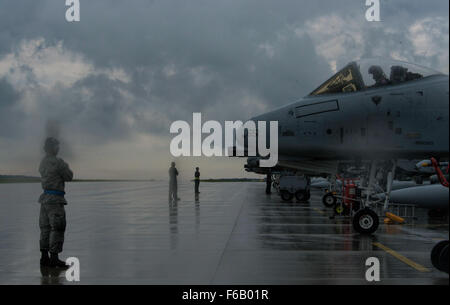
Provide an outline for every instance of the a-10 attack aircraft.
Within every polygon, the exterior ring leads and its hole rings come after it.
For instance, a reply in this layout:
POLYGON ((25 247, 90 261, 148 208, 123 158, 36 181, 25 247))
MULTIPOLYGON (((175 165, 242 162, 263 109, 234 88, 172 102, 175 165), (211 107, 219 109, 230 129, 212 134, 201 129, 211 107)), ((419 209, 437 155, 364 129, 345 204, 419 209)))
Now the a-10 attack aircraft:
POLYGON ((431 69, 409 63, 382 59, 367 59, 350 63, 301 100, 278 109, 253 118, 254 121, 279 121, 279 150, 277 167, 270 169, 259 167, 259 157, 248 158, 246 170, 263 174, 270 170, 290 169, 306 175, 336 175, 339 162, 365 162, 370 164, 366 191, 362 197, 358 210, 353 214, 353 225, 356 231, 362 233, 372 233, 376 231, 379 223, 378 215, 371 209, 371 197, 375 187, 375 174, 380 167, 389 164, 386 189, 386 205, 389 201, 389 196, 396 169, 397 160, 421 160, 433 157, 441 161, 449 160, 449 76, 431 69))

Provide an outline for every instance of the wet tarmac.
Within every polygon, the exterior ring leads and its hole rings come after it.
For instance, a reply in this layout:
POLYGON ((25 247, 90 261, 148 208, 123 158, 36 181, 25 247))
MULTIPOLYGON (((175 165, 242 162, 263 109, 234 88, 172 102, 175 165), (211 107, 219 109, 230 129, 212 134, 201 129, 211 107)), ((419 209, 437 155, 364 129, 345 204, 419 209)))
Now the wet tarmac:
MULTIPOLYGON (((449 276, 433 268, 429 257, 433 245, 442 239, 448 239, 448 219, 430 219, 424 211, 418 211, 419 219, 404 225, 382 225, 374 236, 361 236, 353 232, 350 221, 344 218, 328 219, 332 212, 322 207, 320 191, 314 190, 309 203, 283 203, 276 194, 264 195, 265 183, 201 183, 199 197, 194 196, 192 183, 180 184, 179 201, 176 205, 169 205, 167 184, 162 182, 99 182, 95 183, 70 183, 67 189, 69 204, 66 209, 68 226, 64 251, 61 257, 76 256, 81 262, 81 284, 369 284, 365 279, 367 257, 378 257, 381 265, 381 284, 449 284, 449 276)), ((66 281, 64 272, 39 268, 39 236, 38 219, 40 184, 0 184, 0 284, 73 284, 66 281)))

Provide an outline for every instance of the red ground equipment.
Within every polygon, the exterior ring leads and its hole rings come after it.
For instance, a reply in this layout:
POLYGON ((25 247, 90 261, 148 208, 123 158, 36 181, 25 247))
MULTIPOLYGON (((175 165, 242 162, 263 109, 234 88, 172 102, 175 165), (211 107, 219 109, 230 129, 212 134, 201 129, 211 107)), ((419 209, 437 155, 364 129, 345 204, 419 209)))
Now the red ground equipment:
POLYGON ((356 185, 353 179, 345 179, 343 186, 344 186, 344 198, 345 196, 344 202, 347 206, 351 207, 353 203, 356 198, 356 185))

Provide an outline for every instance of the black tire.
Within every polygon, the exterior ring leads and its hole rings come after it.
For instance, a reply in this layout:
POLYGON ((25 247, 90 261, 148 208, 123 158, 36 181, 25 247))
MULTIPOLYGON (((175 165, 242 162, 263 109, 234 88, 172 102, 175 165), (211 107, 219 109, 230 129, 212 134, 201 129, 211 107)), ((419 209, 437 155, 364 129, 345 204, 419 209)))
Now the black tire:
POLYGON ((449 273, 449 245, 447 244, 442 250, 439 257, 439 270, 444 272, 449 273))
POLYGON ((297 191, 295 194, 296 200, 302 202, 306 201, 307 200, 307 196, 306 191, 297 191))
POLYGON ((379 217, 373 210, 366 208, 359 211, 354 215, 353 220, 353 227, 355 231, 361 234, 372 234, 378 229, 379 223, 379 217))
POLYGON ((287 191, 282 191, 281 194, 280 194, 283 201, 291 201, 293 198, 294 196, 295 195, 287 191))
MULTIPOLYGON (((445 241, 441 241, 434 246, 431 252, 431 260, 432 264, 436 269, 441 270, 440 265, 440 257, 442 252, 445 247, 447 247, 447 252, 448 250, 449 241, 447 240, 443 240, 445 241)), ((448 261, 447 263, 447 269, 448 267, 448 261)), ((448 251, 447 254, 448 256, 448 251)))
POLYGON ((325 206, 330 208, 335 206, 337 201, 336 197, 331 193, 328 193, 323 196, 322 201, 325 206))

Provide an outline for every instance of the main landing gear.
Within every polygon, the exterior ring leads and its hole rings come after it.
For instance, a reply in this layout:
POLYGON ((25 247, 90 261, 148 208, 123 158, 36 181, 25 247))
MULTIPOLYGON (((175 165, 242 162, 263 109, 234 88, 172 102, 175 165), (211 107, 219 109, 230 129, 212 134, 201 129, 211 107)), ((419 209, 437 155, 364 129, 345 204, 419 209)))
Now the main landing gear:
MULTIPOLYGON (((439 270, 444 272, 449 273, 449 240, 444 240, 435 245, 431 253, 431 260, 434 267, 439 270)), ((440 182, 444 187, 449 187, 449 183, 442 172, 440 168, 439 164, 436 159, 432 158, 431 157, 431 161, 440 182)))
POLYGON ((361 234, 371 234, 375 232, 378 228, 379 224, 379 218, 377 214, 372 210, 368 208, 360 209, 360 210, 354 214, 352 222, 354 230, 361 234))
MULTIPOLYGON (((360 209, 353 215, 353 219, 352 221, 354 230, 359 233, 364 234, 372 234, 377 231, 379 224, 379 217, 372 207, 377 204, 381 203, 380 200, 372 196, 384 190, 382 190, 376 182, 376 174, 378 169, 386 168, 386 162, 377 162, 376 160, 372 160, 371 162, 368 180, 367 187, 363 196, 361 196, 360 209)), ((387 211, 390 199, 390 195, 397 165, 397 160, 391 160, 391 168, 387 174, 386 180, 385 196, 383 210, 387 211)))
MULTIPOLYGON (((378 204, 384 204, 384 212, 388 208, 393 179, 394 179, 396 166, 396 160, 392 160, 390 165, 392 166, 390 170, 387 174, 386 185, 385 191, 378 185, 376 177, 377 169, 386 168, 386 162, 372 160, 370 166, 370 170, 367 177, 361 183, 358 187, 354 185, 348 185, 342 182, 343 190, 339 195, 331 191, 325 194, 322 199, 324 206, 335 208, 335 215, 351 215, 352 219, 352 224, 355 232, 362 234, 372 234, 377 231, 380 222, 379 217, 373 208, 378 204), (346 187, 353 187, 358 189, 358 195, 349 196, 345 190, 346 187), (374 195, 383 191, 385 195, 384 203, 374 195)), ((352 192, 355 193, 355 188, 352 192)))
POLYGON ((444 240, 435 245, 431 253, 431 260, 434 267, 439 270, 444 272, 449 273, 449 242, 448 240, 444 240))

